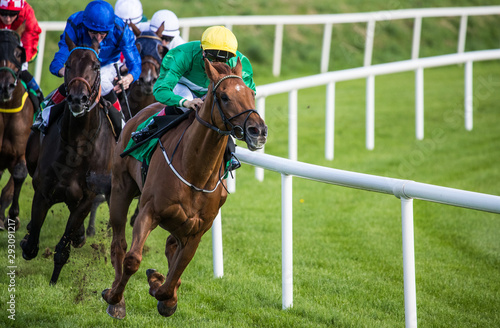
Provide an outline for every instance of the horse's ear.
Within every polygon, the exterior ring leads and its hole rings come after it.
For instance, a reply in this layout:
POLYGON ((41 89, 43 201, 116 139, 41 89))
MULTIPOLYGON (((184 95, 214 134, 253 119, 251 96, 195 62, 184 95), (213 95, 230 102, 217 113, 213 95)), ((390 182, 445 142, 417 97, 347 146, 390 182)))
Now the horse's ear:
POLYGON ((157 49, 158 53, 163 60, 163 58, 167 53, 168 53, 169 49, 161 44, 159 42, 157 45, 157 49))
POLYGON ((214 82, 220 80, 218 71, 212 66, 209 60, 205 58, 204 60, 205 66, 205 71, 209 79, 214 82))
POLYGON ((237 63, 235 67, 233 68, 232 69, 233 74, 237 75, 241 77, 242 75, 242 66, 239 56, 237 59, 237 63))
POLYGON ((141 31, 134 23, 130 22, 129 25, 131 28, 135 36, 138 37, 141 33, 141 31))
POLYGON ((164 30, 164 23, 162 23, 156 32, 156 35, 160 38, 162 37, 162 33, 164 30))
POLYGON ((69 34, 65 33, 65 40, 66 44, 68 47, 69 51, 73 50, 75 48, 75 44, 74 43, 68 35, 69 34))
POLYGON ((24 32, 26 28, 26 23, 25 21, 14 31, 19 35, 20 39, 21 37, 24 32))

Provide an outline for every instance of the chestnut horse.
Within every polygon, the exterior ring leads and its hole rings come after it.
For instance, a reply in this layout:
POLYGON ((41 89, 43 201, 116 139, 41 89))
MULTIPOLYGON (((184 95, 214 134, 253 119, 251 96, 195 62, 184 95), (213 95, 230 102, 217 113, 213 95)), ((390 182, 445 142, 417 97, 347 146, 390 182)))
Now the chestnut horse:
POLYGON ((267 137, 267 125, 254 109, 255 101, 254 92, 246 86, 241 77, 242 67, 239 58, 236 67, 232 69, 224 63, 211 63, 205 59, 205 71, 211 82, 206 99, 199 110, 191 113, 187 119, 159 138, 159 145, 152 155, 147 176, 143 185, 141 174, 141 163, 130 156, 120 157, 137 126, 164 107, 157 103, 145 108, 127 123, 115 149, 113 160, 112 187, 110 199, 110 222, 113 232, 111 248, 111 257, 115 272, 115 278, 111 289, 103 290, 102 295, 108 304, 107 313, 116 318, 122 318, 126 316, 124 294, 126 284, 139 267, 145 242, 150 232, 159 226, 171 233, 166 242, 165 252, 168 262, 167 277, 152 269, 146 271, 150 288, 149 293, 158 300, 158 312, 164 316, 171 316, 177 308, 177 291, 181 282, 180 277, 194 255, 202 236, 211 228, 214 219, 227 197, 223 157, 229 134, 244 141, 251 151, 264 147, 267 137), (133 198, 141 192, 138 215, 133 228, 132 244, 128 253, 125 235, 128 208, 133 198))
POLYGON ((101 98, 100 77, 100 63, 97 53, 100 44, 94 39, 91 47, 76 47, 67 36, 66 41, 70 53, 65 65, 64 82, 68 95, 64 104, 64 112, 52 125, 45 136, 40 135, 41 141, 37 163, 30 163, 30 167, 36 167, 33 176, 34 197, 32 203, 31 220, 28 226, 28 233, 21 242, 23 259, 30 260, 38 255, 40 231, 49 210, 54 204, 63 202, 68 206, 70 213, 64 233, 55 249, 53 274, 50 283, 55 284, 62 268, 69 258, 71 247, 81 247, 85 242, 85 237, 83 221, 89 213, 96 194, 109 194, 111 179, 111 160, 115 142, 111 125, 106 114, 110 104, 101 98))
POLYGON ((25 156, 26 145, 33 121, 34 111, 34 106, 28 95, 28 90, 19 77, 22 64, 25 60, 25 53, 20 43, 19 31, 0 30, 0 171, 0 178, 6 168, 9 172, 10 177, 1 194, 0 201, 0 230, 4 230, 7 226, 17 229, 19 225, 19 202, 20 192, 24 181, 28 174, 25 156), (10 204, 8 220, 6 222, 5 211, 10 204))

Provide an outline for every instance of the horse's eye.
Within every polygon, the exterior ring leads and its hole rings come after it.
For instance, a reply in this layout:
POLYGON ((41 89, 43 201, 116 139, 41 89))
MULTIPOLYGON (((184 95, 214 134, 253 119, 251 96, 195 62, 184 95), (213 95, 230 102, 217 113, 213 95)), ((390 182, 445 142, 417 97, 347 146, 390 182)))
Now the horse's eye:
POLYGON ((229 97, 225 94, 222 94, 221 96, 221 100, 225 102, 228 102, 229 101, 229 97))

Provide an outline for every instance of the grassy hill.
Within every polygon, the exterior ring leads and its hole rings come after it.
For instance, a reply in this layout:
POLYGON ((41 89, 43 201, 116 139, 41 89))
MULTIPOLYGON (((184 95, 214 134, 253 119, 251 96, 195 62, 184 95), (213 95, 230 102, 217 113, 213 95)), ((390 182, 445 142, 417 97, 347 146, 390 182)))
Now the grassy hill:
MULTIPOLYGON (((331 1, 264 1, 260 0, 251 2, 238 0, 212 2, 200 1, 178 1, 174 2, 146 0, 142 1, 145 15, 149 18, 159 9, 169 9, 175 12, 179 18, 187 17, 233 15, 272 15, 348 13, 428 7, 482 6, 498 4, 493 0, 471 1, 331 1)), ((285 26, 284 33, 282 72, 281 79, 293 76, 301 76, 319 73, 323 29, 323 25, 303 25, 301 26, 285 26)), ((239 50, 249 57, 254 67, 257 85, 273 80, 271 72, 273 54, 274 26, 234 26, 234 31, 239 41, 239 50)), ((373 64, 411 58, 413 20, 402 20, 377 24, 373 57, 373 64)), ((333 28, 332 45, 329 70, 335 70, 363 66, 365 24, 341 24, 333 28)), ((460 17, 423 19, 421 53, 422 57, 456 52, 460 17)), ((497 27, 500 23, 500 16, 486 16, 469 18, 466 50, 489 49, 499 47, 500 31, 497 27)), ((84 9, 88 1, 33 0, 29 2, 34 8, 39 21, 65 21, 71 13, 84 9)), ((51 75, 47 69, 57 48, 60 32, 52 32, 48 34, 42 84, 44 90, 53 90, 62 80, 51 75)), ((193 28, 190 35, 193 40, 200 37, 203 29, 193 28)))
MULTIPOLYGON (((131 279, 125 293, 128 313, 124 321, 115 321, 107 316, 100 292, 111 285, 114 273, 109 257, 110 232, 106 228, 108 207, 102 206, 98 213, 96 237, 88 239, 84 247, 72 250, 70 261, 63 270, 57 286, 48 285, 53 266, 53 250, 64 229, 68 213, 64 205, 52 207, 42 230, 38 257, 29 262, 22 259, 19 246, 16 250, 16 322, 7 319, 8 277, 0 269, 0 326, 27 327, 143 327, 403 327, 404 307, 400 202, 395 197, 297 179, 293 181, 294 249, 294 306, 285 312, 281 308, 281 240, 280 175, 268 171, 262 184, 253 179, 253 168, 244 164, 237 172, 237 191, 230 195, 222 211, 224 246, 224 278, 214 280, 212 270, 211 234, 204 236, 196 255, 184 273, 179 291, 179 308, 172 318, 158 316, 155 300, 148 295, 145 272, 149 267, 167 273, 167 264, 163 252, 167 232, 156 228, 149 237, 140 269, 131 279)), ((500 63, 494 61, 474 64, 474 129, 466 132, 463 126, 463 67, 459 65, 425 70, 425 140, 415 141, 414 122, 414 72, 376 77, 376 109, 375 150, 365 150, 364 106, 365 80, 337 83, 335 147, 335 161, 324 160, 324 125, 325 87, 312 88, 299 92, 298 160, 325 166, 499 195, 500 183, 498 118, 500 63)), ((420 327, 497 327, 500 320, 498 301, 500 297, 500 217, 497 215, 414 200, 415 248, 418 322, 420 327)), ((235 0, 223 2, 177 1, 142 1, 149 18, 155 10, 168 7, 182 17, 249 14, 296 14, 352 12, 418 7, 492 5, 494 1, 312 1, 247 2, 235 0)), ((286 51, 281 79, 318 73, 322 26, 294 27, 285 28, 286 51)), ((242 52, 250 54, 255 67, 257 85, 278 80, 270 75, 273 29, 236 29, 242 52)), ((412 22, 401 21, 377 27, 374 59, 375 63, 409 58, 412 22)), ((333 69, 360 66, 362 61, 363 43, 358 42, 365 26, 348 24, 334 27, 333 69)), ((266 122, 269 128, 268 154, 287 157, 287 94, 266 98, 266 122)), ((454 52, 459 21, 453 19, 423 20, 422 56, 454 52)), ((498 47, 498 17, 469 21, 468 50, 498 47)), ((73 11, 84 8, 86 2, 30 1, 42 20, 63 20, 73 11)), ((25 183, 21 203, 22 230, 16 234, 17 244, 26 232, 33 193, 29 179, 25 183)), ((7 259, 7 237, 0 233, 0 258, 7 259)), ((42 85, 49 86, 62 82, 44 73, 42 85)), ((51 37, 53 44, 58 37, 55 32, 51 37)), ((0 184, 5 185, 7 173, 0 184)))

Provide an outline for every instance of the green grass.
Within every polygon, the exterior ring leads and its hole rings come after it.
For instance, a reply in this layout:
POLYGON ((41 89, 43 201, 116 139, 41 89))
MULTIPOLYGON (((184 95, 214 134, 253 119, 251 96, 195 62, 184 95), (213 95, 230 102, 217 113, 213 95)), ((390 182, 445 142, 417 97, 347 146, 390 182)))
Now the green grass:
MULTIPOLYGON (((140 270, 131 279, 126 289, 127 317, 119 322, 105 314, 106 305, 99 293, 111 285, 114 275, 109 256, 110 235, 106 228, 108 206, 100 207, 97 222, 98 233, 81 249, 74 248, 55 288, 48 285, 53 266, 52 252, 63 232, 69 211, 63 205, 53 206, 41 232, 39 256, 31 261, 22 260, 19 242, 26 232, 33 192, 29 178, 25 183, 21 205, 22 228, 16 235, 16 322, 7 319, 8 280, 5 274, 7 263, 7 235, 0 234, 0 308, 0 326, 27 327, 136 327, 140 326, 209 327, 403 327, 404 307, 400 202, 393 196, 335 186, 293 178, 294 307, 284 311, 281 307, 281 176, 266 170, 264 182, 256 182, 252 166, 244 165, 237 173, 237 191, 231 195, 223 209, 224 278, 214 279, 212 269, 211 234, 204 236, 196 255, 183 274, 177 313, 168 319, 157 314, 155 300, 149 295, 145 272, 149 267, 168 272, 164 249, 167 232, 157 228, 149 237, 140 270)), ((457 65, 425 70, 425 140, 415 140, 414 72, 376 77, 375 150, 365 150, 365 80, 337 83, 335 147, 335 161, 324 160, 325 87, 299 90, 298 160, 345 170, 404 179, 498 195, 500 188, 500 156, 498 118, 500 63, 494 62, 474 63, 474 130, 465 131, 463 121, 463 66, 457 65)), ((498 301, 500 297, 500 245, 498 238, 500 219, 498 215, 414 200, 416 280, 418 324, 422 327, 497 327, 500 320, 498 301)), ((266 14, 293 13, 350 12, 390 9, 391 2, 297 2, 283 6, 235 1, 209 6, 193 0, 168 4, 181 17, 205 15, 266 14)), ((270 126, 266 153, 286 158, 288 150, 288 100, 285 94, 266 98, 266 123, 270 126)), ((401 40, 408 37, 407 23, 399 22, 383 28, 374 53, 374 63, 408 58, 408 43, 389 40, 392 32, 401 40)), ((319 50, 316 45, 311 52, 284 44, 288 47, 283 79, 319 72, 319 50)), ((468 36, 472 50, 485 48, 499 40, 493 20, 484 25, 478 19, 468 36)), ((34 8, 46 14, 46 19, 60 20, 85 3, 45 1, 32 0, 34 8)), ((333 50, 334 69, 361 65, 363 49, 355 44, 346 51, 333 50)), ((263 56, 256 64, 257 85, 277 81, 270 74, 270 56, 263 56)), ((423 40, 422 55, 449 53, 455 46, 423 40)), ((271 44, 272 29, 262 29, 263 37, 249 43, 257 55, 271 44)), ((487 1, 425 1, 426 6, 477 5, 494 4, 487 1)), ((311 34, 301 45, 320 39, 321 27, 290 28, 291 32, 311 34)), ((337 46, 347 45, 355 27, 346 26, 334 31, 341 40, 337 46)), ((162 2, 143 1, 147 15, 168 5, 162 2)), ((436 39, 455 39, 454 32, 436 32, 436 39)), ((55 84, 49 75, 47 62, 42 85, 55 84)), ((411 1, 400 4, 406 7, 420 7, 422 2, 411 1)), ((53 52, 57 47, 49 42, 46 49, 53 52)), ((449 26, 456 30, 456 22, 452 21, 449 26)), ((8 174, 0 181, 3 187, 8 174)))

